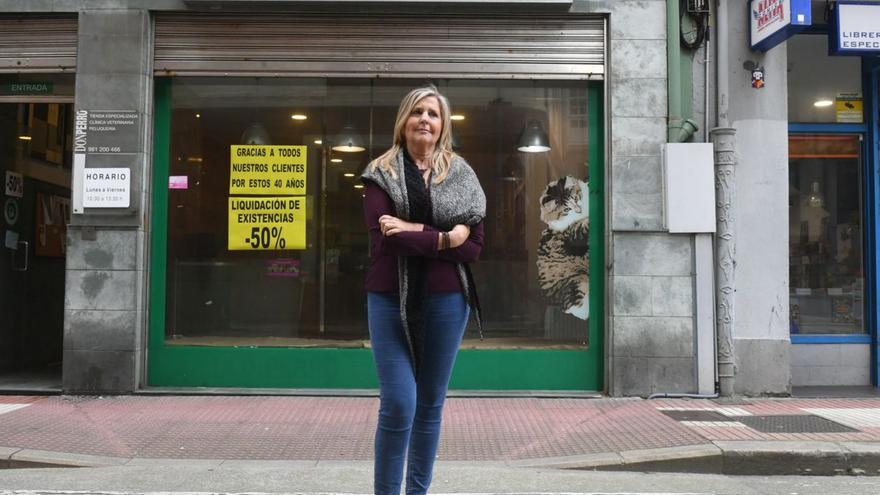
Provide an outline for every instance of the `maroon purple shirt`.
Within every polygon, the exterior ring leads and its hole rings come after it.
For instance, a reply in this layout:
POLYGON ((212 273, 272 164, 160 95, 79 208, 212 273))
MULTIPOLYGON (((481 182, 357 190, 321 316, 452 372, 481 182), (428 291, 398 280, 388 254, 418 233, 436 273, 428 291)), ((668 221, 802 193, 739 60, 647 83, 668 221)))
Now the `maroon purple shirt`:
POLYGON ((413 232, 402 232, 392 236, 384 236, 381 232, 378 219, 385 214, 396 216, 393 203, 388 194, 372 181, 365 181, 364 214, 370 237, 371 257, 365 285, 366 290, 372 292, 398 292, 398 256, 421 256, 428 259, 426 270, 427 280, 427 291, 432 292, 453 292, 463 290, 455 264, 461 262, 468 263, 477 261, 483 245, 484 231, 482 222, 471 227, 469 237, 461 246, 438 251, 438 229, 426 224, 423 231, 413 232))

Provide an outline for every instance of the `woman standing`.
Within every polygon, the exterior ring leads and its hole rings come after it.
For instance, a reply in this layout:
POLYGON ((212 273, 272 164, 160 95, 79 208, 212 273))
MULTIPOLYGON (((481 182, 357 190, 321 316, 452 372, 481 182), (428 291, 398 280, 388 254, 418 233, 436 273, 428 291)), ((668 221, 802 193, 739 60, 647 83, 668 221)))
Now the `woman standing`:
POLYGON ((375 494, 399 494, 406 460, 406 494, 424 494, 429 487, 439 439, 442 411, 452 367, 472 308, 479 324, 479 306, 468 264, 477 260, 482 247, 486 198, 474 171, 452 149, 450 105, 433 85, 412 90, 403 98, 395 121, 393 146, 368 166, 361 177, 365 184, 365 219, 371 238, 371 261, 366 280, 369 333, 380 386, 380 407, 375 442, 375 494))

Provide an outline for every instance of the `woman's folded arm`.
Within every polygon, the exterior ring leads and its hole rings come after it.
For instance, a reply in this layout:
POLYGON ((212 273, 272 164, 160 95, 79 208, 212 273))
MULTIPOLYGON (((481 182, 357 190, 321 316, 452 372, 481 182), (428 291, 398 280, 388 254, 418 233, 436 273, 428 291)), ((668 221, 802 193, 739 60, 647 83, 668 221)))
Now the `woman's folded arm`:
POLYGON ((364 196, 364 208, 365 220, 368 227, 371 245, 371 249, 382 255, 437 257, 438 236, 436 230, 411 231, 401 232, 391 236, 383 235, 379 223, 379 218, 383 215, 396 215, 393 204, 389 196, 377 185, 371 181, 365 181, 364 196))

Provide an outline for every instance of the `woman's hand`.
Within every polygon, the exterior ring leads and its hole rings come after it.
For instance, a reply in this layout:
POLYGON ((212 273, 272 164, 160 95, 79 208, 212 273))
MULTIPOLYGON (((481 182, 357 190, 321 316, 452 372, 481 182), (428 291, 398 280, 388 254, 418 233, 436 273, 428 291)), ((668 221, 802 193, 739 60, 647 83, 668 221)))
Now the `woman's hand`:
POLYGON ((460 224, 454 227, 449 233, 449 240, 450 248, 456 248, 462 245, 468 238, 470 234, 470 227, 466 225, 460 224))
POLYGON ((419 223, 411 223, 390 215, 382 215, 379 219, 379 224, 382 234, 386 236, 392 236, 404 231, 421 231, 424 229, 424 225, 419 223))

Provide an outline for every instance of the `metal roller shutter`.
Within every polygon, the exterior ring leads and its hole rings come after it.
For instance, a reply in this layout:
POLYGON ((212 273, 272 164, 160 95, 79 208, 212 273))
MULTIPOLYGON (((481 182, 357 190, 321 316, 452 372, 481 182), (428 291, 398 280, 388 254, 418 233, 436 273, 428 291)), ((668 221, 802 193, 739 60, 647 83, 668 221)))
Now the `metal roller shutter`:
POLYGON ((532 14, 526 15, 440 15, 436 16, 344 14, 247 14, 157 13, 156 18, 155 74, 160 75, 215 75, 348 77, 406 77, 601 79, 604 73, 605 41, 604 18, 592 16, 532 14))
POLYGON ((6 73, 29 72, 59 72, 72 71, 76 68, 77 34, 78 23, 76 15, 0 15, 0 72, 6 73))

